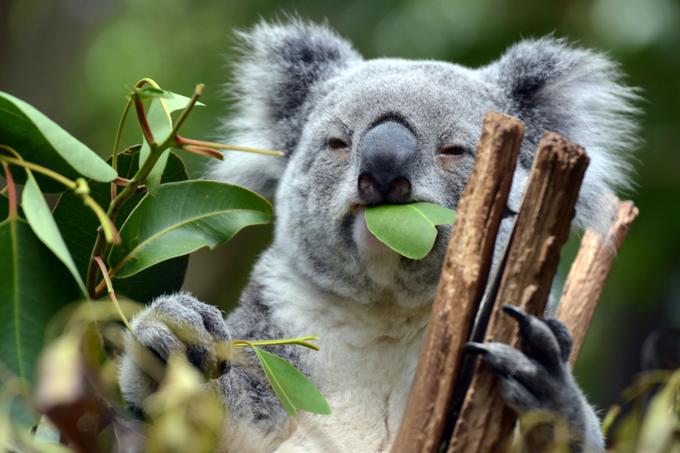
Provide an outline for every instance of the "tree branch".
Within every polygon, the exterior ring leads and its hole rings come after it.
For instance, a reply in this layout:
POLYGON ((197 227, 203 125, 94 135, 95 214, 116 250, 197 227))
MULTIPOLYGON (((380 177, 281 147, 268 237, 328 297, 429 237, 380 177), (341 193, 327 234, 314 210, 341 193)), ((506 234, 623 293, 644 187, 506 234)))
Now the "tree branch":
MULTIPOLYGON (((530 314, 539 316, 543 315, 559 260, 561 246, 567 241, 581 183, 589 160, 582 148, 568 142, 557 134, 547 132, 540 143, 509 248, 507 264, 500 285, 498 295, 489 324, 485 341, 498 341, 514 346, 519 344, 517 323, 500 310, 502 304, 514 304, 530 314)), ((483 452, 502 451, 511 436, 516 420, 514 412, 507 407, 501 397, 498 382, 492 371, 479 361, 455 426, 448 452, 454 453, 478 451, 483 452)))
POLYGON ((414 381, 409 396, 405 413, 391 453, 433 452, 438 450, 449 413, 455 381, 462 360, 462 346, 468 339, 485 286, 491 264, 495 240, 508 195, 523 133, 523 126, 517 119, 498 113, 491 113, 486 116, 474 166, 459 204, 456 222, 453 227, 448 249, 414 381))
POLYGON ((572 367, 578 356, 584 341, 598 301, 603 291, 605 282, 614 260, 632 224, 639 212, 631 201, 620 202, 618 200, 618 213, 605 237, 591 230, 586 230, 577 255, 572 265, 565 284, 556 317, 563 322, 572 334, 573 345, 570 357, 572 367))

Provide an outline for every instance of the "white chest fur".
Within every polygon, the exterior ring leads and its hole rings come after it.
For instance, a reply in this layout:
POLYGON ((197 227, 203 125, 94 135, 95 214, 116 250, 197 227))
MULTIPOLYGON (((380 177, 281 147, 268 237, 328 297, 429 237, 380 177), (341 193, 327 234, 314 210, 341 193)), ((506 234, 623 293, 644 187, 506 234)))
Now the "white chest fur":
POLYGON ((276 452, 374 452, 387 451, 398 428, 417 362, 421 339, 429 316, 430 307, 408 310, 397 307, 392 303, 378 303, 369 307, 323 294, 308 286, 296 284, 294 288, 286 282, 280 289, 280 302, 272 314, 277 322, 296 335, 319 334, 320 352, 302 352, 303 363, 332 406, 332 414, 328 416, 301 414, 291 435, 276 452))

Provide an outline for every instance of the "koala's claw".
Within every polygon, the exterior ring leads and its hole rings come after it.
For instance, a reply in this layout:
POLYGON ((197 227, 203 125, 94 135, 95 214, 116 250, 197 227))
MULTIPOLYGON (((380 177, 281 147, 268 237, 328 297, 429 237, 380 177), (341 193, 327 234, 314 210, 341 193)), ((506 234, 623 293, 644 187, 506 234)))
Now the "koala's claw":
POLYGON ((572 429, 575 438, 585 440, 585 444, 600 446, 602 441, 597 432, 591 433, 590 425, 597 427, 597 419, 575 383, 569 369, 567 361, 571 348, 571 338, 565 326, 555 319, 544 320, 528 314, 515 306, 505 305, 502 310, 518 322, 521 340, 520 349, 498 342, 476 343, 469 342, 463 347, 466 353, 478 354, 493 371, 499 379, 501 395, 510 408, 519 414, 537 410, 546 410, 559 414, 568 422, 572 429))

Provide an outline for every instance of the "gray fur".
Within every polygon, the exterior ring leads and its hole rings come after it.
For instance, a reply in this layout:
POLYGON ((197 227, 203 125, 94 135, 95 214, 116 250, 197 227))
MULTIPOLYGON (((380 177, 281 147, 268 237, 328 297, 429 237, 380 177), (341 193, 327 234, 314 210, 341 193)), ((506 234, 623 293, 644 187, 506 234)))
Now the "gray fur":
MULTIPOLYGON (((236 338, 265 339, 310 333, 297 331, 282 313, 303 285, 313 287, 316 295, 342 301, 341 307, 392 304, 400 310, 421 310, 432 302, 450 230, 442 227, 433 251, 422 261, 413 261, 388 252, 366 252, 357 219, 363 207, 356 190, 360 157, 356 154, 364 134, 381 120, 392 119, 406 125, 416 135, 418 158, 409 168, 412 201, 427 201, 455 208, 470 171, 485 112, 500 111, 518 116, 527 126, 509 205, 517 211, 538 140, 545 129, 561 133, 586 149, 591 159, 577 207, 576 225, 603 229, 612 215, 607 196, 630 181, 627 153, 634 142, 636 128, 633 120, 635 91, 621 84, 618 67, 602 54, 570 46, 565 41, 550 37, 524 41, 510 48, 499 60, 477 70, 446 62, 393 59, 363 60, 350 44, 325 27, 292 20, 287 24, 260 23, 249 32, 241 33, 242 55, 231 88, 237 99, 236 110, 226 126, 228 142, 284 150, 287 158, 279 159, 233 153, 211 169, 208 176, 242 184, 275 199, 276 220, 275 240, 259 261, 238 309, 228 317, 225 329, 206 322, 205 314, 214 310, 182 294, 160 299, 134 321, 136 338, 159 354, 185 347, 152 315, 162 310, 182 322, 194 323, 202 339, 230 334, 236 338), (466 149, 461 156, 437 156, 436 149, 453 143, 466 149), (350 144, 344 155, 329 149, 328 140, 336 136, 350 144)), ((531 382, 517 391, 514 381, 504 380, 503 392, 510 405, 519 411, 545 406, 564 414, 587 446, 602 447, 596 415, 585 401, 563 359, 570 335, 553 322, 537 322, 534 331, 539 332, 542 360, 537 363, 528 338, 523 352, 500 345, 487 345, 487 358, 497 357, 499 369, 510 360, 527 365, 522 371, 531 382), (545 361, 552 363, 557 372, 544 372, 545 361)), ((231 411, 270 432, 280 428, 285 417, 252 358, 232 366, 218 379, 231 411)), ((122 365, 121 383, 125 396, 136 406, 154 387, 132 364, 128 354, 122 365)), ((204 344, 192 358, 200 369, 211 358, 210 347, 204 344)), ((305 362, 293 348, 280 348, 279 352, 305 371, 305 362)), ((513 224, 503 221, 498 244, 505 242, 513 224)))

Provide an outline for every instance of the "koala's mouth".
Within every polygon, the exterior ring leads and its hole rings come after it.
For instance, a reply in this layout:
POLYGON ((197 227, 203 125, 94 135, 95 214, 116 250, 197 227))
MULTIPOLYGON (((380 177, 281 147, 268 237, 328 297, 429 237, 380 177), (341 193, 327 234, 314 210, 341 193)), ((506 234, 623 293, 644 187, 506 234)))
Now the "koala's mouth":
MULTIPOLYGON (((353 204, 350 208, 345 220, 344 225, 347 229, 347 236, 349 240, 356 249, 360 257, 373 261, 376 259, 399 259, 403 257, 390 248, 370 232, 367 225, 365 217, 365 212, 366 208, 382 205, 386 203, 372 205, 360 204, 353 204)), ((417 200, 421 202, 426 200, 417 200)))
POLYGON ((367 206, 363 205, 357 205, 351 209, 351 234, 354 245, 358 248, 359 254, 365 257, 371 257, 389 254, 397 253, 393 251, 371 233, 368 228, 365 218, 365 210, 367 206))

